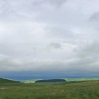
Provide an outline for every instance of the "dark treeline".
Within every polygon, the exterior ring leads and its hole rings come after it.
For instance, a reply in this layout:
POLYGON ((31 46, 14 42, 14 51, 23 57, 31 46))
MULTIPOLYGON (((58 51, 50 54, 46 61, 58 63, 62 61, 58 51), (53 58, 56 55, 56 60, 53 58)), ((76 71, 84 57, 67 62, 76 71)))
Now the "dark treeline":
POLYGON ((35 83, 42 82, 66 82, 66 80, 64 79, 50 79, 46 80, 39 80, 35 81, 35 83))

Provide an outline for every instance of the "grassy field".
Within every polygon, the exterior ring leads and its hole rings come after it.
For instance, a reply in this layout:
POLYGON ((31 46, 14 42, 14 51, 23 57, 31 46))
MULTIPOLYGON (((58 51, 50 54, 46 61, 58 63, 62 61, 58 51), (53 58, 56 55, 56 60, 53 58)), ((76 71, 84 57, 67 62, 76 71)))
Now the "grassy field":
POLYGON ((47 84, 43 85, 32 84, 16 83, 1 83, 0 86, 0 99, 99 99, 99 80, 95 80, 97 81, 89 81, 75 82, 59 84, 47 84))

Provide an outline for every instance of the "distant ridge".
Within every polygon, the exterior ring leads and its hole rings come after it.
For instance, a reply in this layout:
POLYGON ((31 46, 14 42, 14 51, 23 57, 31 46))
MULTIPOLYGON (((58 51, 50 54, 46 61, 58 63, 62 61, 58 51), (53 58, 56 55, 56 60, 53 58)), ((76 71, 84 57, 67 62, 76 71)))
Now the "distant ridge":
POLYGON ((0 78, 0 83, 21 83, 18 81, 16 81, 3 78, 0 78))

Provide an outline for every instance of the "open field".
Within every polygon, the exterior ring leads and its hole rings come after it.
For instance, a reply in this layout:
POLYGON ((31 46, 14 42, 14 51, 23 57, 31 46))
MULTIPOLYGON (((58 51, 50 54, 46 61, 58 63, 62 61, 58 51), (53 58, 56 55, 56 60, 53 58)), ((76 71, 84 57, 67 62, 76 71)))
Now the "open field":
POLYGON ((30 84, 14 83, 1 83, 0 86, 0 99, 99 99, 99 80, 95 81, 76 82, 59 84, 42 84, 44 85, 40 84, 42 85, 38 84, 40 85, 34 84, 30 84))

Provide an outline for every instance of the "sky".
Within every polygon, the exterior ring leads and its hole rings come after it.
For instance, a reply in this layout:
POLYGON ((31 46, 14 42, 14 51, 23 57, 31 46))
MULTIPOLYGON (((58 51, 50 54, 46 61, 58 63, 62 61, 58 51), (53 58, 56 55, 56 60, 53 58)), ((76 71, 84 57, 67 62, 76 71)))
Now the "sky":
POLYGON ((99 0, 0 0, 0 77, 3 77, 13 79, 17 79, 48 78, 54 78, 77 77, 98 77, 99 75, 99 0))

